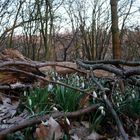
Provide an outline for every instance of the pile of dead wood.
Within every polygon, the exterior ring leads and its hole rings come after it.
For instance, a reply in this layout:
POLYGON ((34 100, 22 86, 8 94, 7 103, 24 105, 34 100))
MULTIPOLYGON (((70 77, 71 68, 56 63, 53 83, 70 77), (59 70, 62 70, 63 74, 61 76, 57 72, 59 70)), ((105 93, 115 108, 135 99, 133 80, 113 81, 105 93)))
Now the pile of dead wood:
POLYGON ((138 79, 131 76, 138 76, 140 73, 140 62, 135 62, 119 60, 110 60, 104 61, 106 60, 100 61, 89 61, 77 60, 76 63, 68 62, 45 62, 45 63, 33 61, 28 58, 27 58, 21 54, 18 50, 10 49, 4 49, 0 54, 0 86, 5 85, 17 83, 17 82, 23 84, 32 84, 37 81, 40 80, 44 80, 42 81, 49 79, 47 74, 47 78, 43 78, 46 77, 45 73, 51 71, 55 71, 60 74, 66 74, 78 72, 78 73, 86 75, 92 71, 93 72, 95 76, 100 77, 113 78, 115 75, 120 77, 124 79, 129 79, 129 81, 138 84, 140 84, 138 79))

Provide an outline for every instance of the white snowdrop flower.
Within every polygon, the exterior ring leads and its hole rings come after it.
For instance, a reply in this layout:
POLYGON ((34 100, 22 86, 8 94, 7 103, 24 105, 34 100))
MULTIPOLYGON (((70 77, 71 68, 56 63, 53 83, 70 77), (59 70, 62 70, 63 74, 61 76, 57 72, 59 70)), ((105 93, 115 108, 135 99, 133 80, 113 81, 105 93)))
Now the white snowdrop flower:
POLYGON ((107 97, 107 96, 104 94, 103 96, 106 101, 107 97))
POLYGON ((121 96, 120 99, 121 103, 123 101, 121 96))
POLYGON ((48 86, 48 91, 51 91, 53 87, 52 83, 51 85, 50 83, 48 86))
POLYGON ((52 77, 52 80, 55 81, 56 80, 55 77, 52 77))
POLYGON ((25 97, 27 95, 25 90, 23 94, 25 97))
POLYGON ((70 124, 70 122, 68 118, 66 116, 66 121, 69 126, 70 124))
POLYGON ((58 73, 56 71, 55 76, 58 77, 58 73))
POLYGON ((58 75, 57 79, 60 81, 61 79, 58 75))
POLYGON ((52 75, 55 75, 55 72, 53 70, 52 75))
POLYGON ((92 94, 94 98, 97 98, 97 95, 95 91, 94 90, 92 94))
POLYGON ((55 107, 53 107, 53 110, 57 111, 59 110, 55 107))
POLYGON ((102 110, 104 110, 104 108, 105 107, 101 106, 97 109, 102 110))
POLYGON ((28 99, 29 104, 31 107, 32 103, 32 101, 29 97, 28 99))
POLYGON ((131 98, 135 98, 135 94, 130 95, 133 97, 131 98))
POLYGON ((78 80, 79 82, 80 79, 78 75, 76 76, 76 80, 78 80))
POLYGON ((85 87, 85 83, 83 81, 81 84, 82 89, 83 88, 85 87))
POLYGON ((118 102, 117 103, 118 108, 120 106, 118 102))
POLYGON ((101 105, 98 109, 100 110, 102 115, 105 115, 104 107, 102 106, 101 105))
POLYGON ((104 117, 105 115, 105 111, 103 110, 101 110, 101 113, 104 117))
POLYGON ((66 78, 68 79, 68 74, 66 74, 66 78))
POLYGON ((117 95, 119 95, 118 91, 116 94, 117 95))

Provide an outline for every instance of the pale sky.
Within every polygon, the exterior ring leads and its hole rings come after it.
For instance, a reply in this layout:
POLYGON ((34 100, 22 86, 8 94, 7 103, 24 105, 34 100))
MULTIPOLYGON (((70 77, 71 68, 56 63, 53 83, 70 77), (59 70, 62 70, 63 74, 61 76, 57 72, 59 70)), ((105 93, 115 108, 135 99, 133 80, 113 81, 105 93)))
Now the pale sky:
MULTIPOLYGON (((64 5, 63 5, 56 11, 56 15, 60 16, 64 16, 62 17, 66 19, 63 19, 62 21, 58 18, 56 22, 55 23, 56 26, 60 25, 63 28, 59 31, 64 32, 66 30, 70 30, 71 32, 71 27, 72 27, 70 18, 69 17, 65 9, 66 7, 64 9, 64 5)), ((87 27, 90 26, 91 22, 92 10, 94 6, 94 0, 76 0, 74 1, 76 2, 80 1, 84 3, 83 4, 87 3, 87 7, 85 7, 85 12, 82 12, 83 17, 86 17, 86 25, 87 27)), ((129 20, 127 21, 127 25, 136 24, 137 26, 140 25, 140 0, 134 0, 136 1, 134 5, 133 6, 132 11, 134 11, 139 8, 139 12, 135 13, 135 14, 128 17, 129 20)), ((107 14, 105 14, 107 13, 102 11, 104 10, 104 8, 108 6, 110 12, 110 6, 109 4, 110 0, 100 0, 96 1, 96 0, 95 1, 99 3, 99 2, 102 3, 102 1, 104 1, 107 3, 102 7, 101 12, 103 12, 104 13, 100 13, 101 15, 100 21, 97 15, 96 18, 97 20, 98 18, 98 23, 103 21, 107 19, 104 19, 107 14)), ((78 8, 74 5, 73 4, 70 8, 70 9, 74 8, 74 11, 72 11, 72 16, 74 20, 74 24, 75 28, 77 25, 76 25, 77 23, 79 27, 79 20, 80 19, 76 20, 78 16, 79 19, 79 14, 80 13, 76 12, 76 8, 78 8)), ((13 20, 11 16, 11 18, 7 17, 5 17, 5 21, 11 21, 7 24, 9 24, 9 27, 13 25, 13 20)), ((21 28, 19 28, 15 30, 17 33, 17 34, 21 33, 21 28)), ((84 11, 84 7, 82 7, 81 9, 80 7, 80 12, 81 12, 83 8, 84 11)), ((0 25, 1 26, 0 28, 4 29, 5 27, 1 25, 0 25)), ((119 22, 121 25, 121 18, 118 19, 120 20, 119 22)), ((119 0, 123 2, 125 0, 119 0)), ((80 3, 77 4, 80 5, 80 3)), ((69 11, 68 8, 67 10, 69 11)))
MULTIPOLYGON (((140 17, 139 19, 140 15, 140 11, 139 9, 139 12, 133 14, 129 16, 128 17, 126 23, 126 25, 130 26, 136 24, 136 25, 140 25, 140 17)), ((64 7, 60 7, 59 11, 67 20, 63 22, 61 22, 61 25, 65 27, 61 29, 62 32, 66 30, 64 29, 68 29, 71 30, 71 24, 70 24, 71 22, 68 17, 68 13, 67 15, 65 8, 64 10, 64 7)), ((89 26, 91 22, 91 15, 93 7, 93 3, 94 5, 93 1, 95 0, 86 0, 86 3, 90 5, 87 6, 90 6, 86 9, 85 13, 88 18, 86 20, 86 25, 89 26)), ((133 5, 133 9, 132 7, 131 12, 134 11, 138 10, 138 7, 140 9, 140 4, 140 0, 135 0, 135 3, 133 5)), ((102 8, 103 9, 101 11, 105 10, 103 8, 107 8, 105 7, 108 6, 110 12, 110 3, 109 5, 110 0, 106 0, 105 2, 106 2, 102 8)), ((121 29, 121 25, 123 20, 125 16, 123 16, 119 18, 119 26, 121 29)), ((103 14, 102 12, 102 19, 101 17, 100 21, 104 21, 104 16, 106 16, 106 15, 105 11, 103 14)), ((127 13, 129 6, 128 7, 124 7, 123 10, 127 13)), ((102 0, 98 0, 98 2, 100 1, 100 3, 103 3, 101 2, 105 0, 102 0)), ((120 2, 124 2, 124 0, 120 0, 120 2)), ((82 1, 84 0, 80 0, 82 1)), ((74 11, 73 12, 74 14, 74 11)))

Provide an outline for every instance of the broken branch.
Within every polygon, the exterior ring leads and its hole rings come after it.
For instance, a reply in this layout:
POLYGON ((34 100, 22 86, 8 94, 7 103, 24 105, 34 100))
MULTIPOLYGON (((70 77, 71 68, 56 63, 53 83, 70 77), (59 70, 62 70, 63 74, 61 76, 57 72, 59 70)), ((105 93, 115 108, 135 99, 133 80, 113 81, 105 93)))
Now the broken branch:
POLYGON ((95 104, 97 105, 92 105, 86 108, 73 112, 59 112, 43 116, 34 118, 32 119, 30 119, 18 124, 17 126, 14 126, 10 128, 3 130, 0 132, 0 139, 1 139, 7 135, 7 134, 15 132, 18 130, 20 130, 30 126, 34 126, 33 125, 41 123, 41 121, 45 121, 51 117, 52 116, 54 118, 63 117, 74 118, 88 113, 97 109, 100 105, 101 104, 95 104))

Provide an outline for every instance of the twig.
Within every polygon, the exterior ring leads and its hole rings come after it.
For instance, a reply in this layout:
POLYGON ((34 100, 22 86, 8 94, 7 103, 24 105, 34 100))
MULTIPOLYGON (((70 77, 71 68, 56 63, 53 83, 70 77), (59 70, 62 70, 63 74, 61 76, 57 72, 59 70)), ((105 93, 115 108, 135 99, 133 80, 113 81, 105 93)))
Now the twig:
POLYGON ((10 128, 4 130, 0 132, 0 139, 1 139, 7 135, 7 134, 15 132, 18 130, 20 130, 30 126, 30 127, 36 124, 38 124, 42 122, 40 121, 45 121, 50 118, 51 115, 54 118, 63 117, 65 116, 69 118, 74 118, 88 113, 97 109, 100 105, 101 104, 95 104, 97 105, 93 105, 83 109, 73 112, 69 112, 65 113, 63 112, 59 112, 43 116, 31 119, 29 119, 23 122, 18 124, 17 126, 13 126, 10 128))
POLYGON ((91 61, 87 61, 79 60, 86 64, 93 64, 91 65, 96 64, 102 64, 100 63, 105 64, 117 65, 122 64, 120 65, 133 66, 140 66, 140 61, 132 61, 118 60, 103 60, 91 61))
POLYGON ((136 67, 124 69, 120 69, 112 66, 107 65, 100 63, 102 64, 86 64, 81 61, 77 60, 77 63, 79 66, 88 70, 92 69, 93 70, 99 69, 107 71, 115 74, 124 78, 129 78, 130 76, 139 75, 140 75, 140 67, 136 67))
POLYGON ((112 115, 114 118, 116 122, 118 129, 119 130, 121 135, 123 136, 121 137, 125 140, 128 140, 128 137, 126 133, 120 120, 112 105, 110 101, 108 99, 105 92, 106 92, 104 87, 97 81, 93 78, 94 81, 98 87, 102 90, 103 94, 103 98, 109 110, 112 114, 112 115))
POLYGON ((6 61, 2 63, 1 62, 0 67, 11 66, 23 66, 28 67, 35 68, 35 69, 49 66, 56 66, 70 69, 74 71, 78 72, 82 74, 87 74, 87 72, 77 69, 73 67, 68 66, 60 64, 59 64, 56 62, 49 62, 43 63, 35 61, 28 62, 18 61, 6 61))
POLYGON ((140 67, 135 67, 137 68, 132 68, 124 71, 124 73, 125 77, 129 78, 131 76, 136 75, 140 75, 140 67))
POLYGON ((47 66, 55 66, 56 68, 56 66, 65 68, 70 69, 77 72, 85 75, 86 74, 88 73, 82 70, 80 70, 76 68, 64 65, 60 64, 59 64, 56 62, 48 62, 46 63, 41 63, 37 64, 38 68, 39 68, 47 66))
POLYGON ((57 81, 52 81, 45 78, 41 76, 33 74, 34 73, 23 71, 18 69, 6 68, 0 68, 0 72, 1 71, 7 72, 5 71, 9 72, 18 73, 25 74, 25 75, 33 77, 41 80, 45 82, 47 83, 45 84, 49 83, 56 84, 64 86, 68 88, 70 88, 74 90, 79 91, 83 93, 87 93, 88 91, 77 88, 66 84, 58 81, 56 82, 57 81))
POLYGON ((90 64, 86 64, 81 61, 78 60, 76 61, 79 66, 88 70, 92 69, 93 70, 99 69, 107 71, 113 73, 122 77, 124 76, 123 73, 123 71, 118 68, 112 67, 107 65, 101 64, 96 64, 92 65, 90 64))
POLYGON ((121 137, 125 140, 128 140, 128 136, 125 131, 121 122, 119 118, 112 105, 111 104, 111 103, 108 99, 106 95, 104 93, 103 97, 105 102, 108 107, 108 108, 112 114, 116 122, 116 123, 121 135, 123 136, 121 137))

